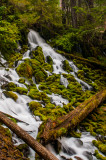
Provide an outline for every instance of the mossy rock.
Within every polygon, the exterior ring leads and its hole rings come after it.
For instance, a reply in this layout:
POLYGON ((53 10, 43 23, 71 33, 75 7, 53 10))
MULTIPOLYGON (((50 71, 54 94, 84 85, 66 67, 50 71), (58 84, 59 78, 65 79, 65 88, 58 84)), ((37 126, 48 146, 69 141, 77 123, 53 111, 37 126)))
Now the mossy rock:
POLYGON ((20 87, 16 87, 16 92, 18 92, 20 94, 26 95, 28 91, 26 88, 20 87))
POLYGON ((36 89, 31 89, 28 94, 28 96, 32 98, 32 99, 41 100, 42 100, 41 95, 41 93, 36 89))
POLYGON ((106 157, 105 157, 98 152, 98 150, 95 150, 94 156, 95 155, 97 159, 102 160, 106 160, 106 157))
POLYGON ((15 91, 15 90, 17 86, 17 85, 12 82, 7 83, 9 84, 3 85, 1 87, 2 89, 6 89, 8 91, 15 91))
POLYGON ((47 56, 46 59, 47 63, 50 63, 48 64, 53 65, 53 61, 51 57, 49 56, 47 56))
POLYGON ((65 73, 62 74, 65 79, 66 77, 69 83, 72 82, 76 82, 76 80, 73 75, 69 74, 63 74, 65 73))
POLYGON ((29 104, 29 107, 31 111, 37 110, 38 109, 42 107, 42 106, 39 102, 33 101, 32 100, 29 104))
POLYGON ((28 62, 23 62, 25 63, 22 63, 18 66, 16 70, 19 76, 21 77, 32 78, 32 74, 33 74, 32 68, 28 62))
POLYGON ((47 63, 44 63, 43 66, 46 71, 53 72, 53 66, 47 63))
POLYGON ((10 54, 12 55, 10 56, 8 61, 9 65, 9 68, 13 68, 14 64, 14 62, 17 62, 22 59, 23 55, 22 57, 22 54, 15 52, 14 54, 10 54))
POLYGON ((24 82, 25 84, 25 79, 24 78, 20 78, 18 81, 18 82, 23 84, 24 82))
POLYGON ((41 47, 37 47, 34 52, 33 50, 32 53, 32 54, 34 58, 42 64, 45 63, 45 59, 44 55, 42 51, 42 48, 41 47))
POLYGON ((100 151, 105 155, 106 155, 106 141, 104 145, 101 141, 99 141, 93 140, 92 142, 99 150, 100 151))
POLYGON ((84 71, 82 70, 78 70, 77 74, 78 78, 83 79, 84 75, 84 71))
POLYGON ((73 71, 69 64, 70 63, 66 60, 64 60, 63 63, 63 69, 68 72, 68 73, 73 71))
POLYGON ((26 51, 27 53, 28 47, 27 45, 23 45, 20 51, 21 54, 24 54, 26 51))
POLYGON ((47 74, 44 70, 44 69, 41 68, 40 70, 36 70, 34 71, 35 73, 34 74, 36 83, 38 84, 40 82, 45 82, 46 78, 47 78, 47 74))
POLYGON ((15 101, 18 99, 18 96, 14 93, 11 91, 3 91, 3 92, 6 97, 11 98, 15 101))
POLYGON ((47 104, 48 103, 50 102, 50 97, 47 96, 45 92, 40 92, 36 89, 31 89, 28 95, 30 97, 33 99, 34 99, 42 101, 47 104))

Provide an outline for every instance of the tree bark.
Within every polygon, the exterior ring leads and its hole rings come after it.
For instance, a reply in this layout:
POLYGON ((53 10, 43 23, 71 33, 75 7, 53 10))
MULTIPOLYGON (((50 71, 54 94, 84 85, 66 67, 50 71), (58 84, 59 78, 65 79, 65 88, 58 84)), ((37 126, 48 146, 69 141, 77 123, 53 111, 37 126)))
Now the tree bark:
POLYGON ((1 112, 0 113, 0 121, 2 122, 9 128, 20 138, 27 144, 35 151, 36 151, 37 154, 41 156, 44 160, 59 160, 51 153, 43 146, 32 137, 26 132, 22 129, 16 124, 8 118, 1 112))
POLYGON ((65 25, 66 25, 66 7, 65 0, 62 0, 62 4, 61 2, 62 6, 62 24, 65 25))
POLYGON ((77 16, 76 9, 74 8, 76 5, 76 0, 70 0, 71 6, 71 12, 72 22, 72 26, 75 28, 77 28, 77 16))
POLYGON ((45 125, 43 133, 40 137, 41 139, 41 143, 46 144, 54 140, 59 137, 64 135, 68 129, 72 129, 76 127, 87 115, 100 105, 100 103, 104 101, 105 99, 106 101, 106 89, 104 90, 103 90, 99 92, 87 100, 85 101, 68 114, 64 116, 61 117, 55 121, 48 120, 48 121, 45 125))

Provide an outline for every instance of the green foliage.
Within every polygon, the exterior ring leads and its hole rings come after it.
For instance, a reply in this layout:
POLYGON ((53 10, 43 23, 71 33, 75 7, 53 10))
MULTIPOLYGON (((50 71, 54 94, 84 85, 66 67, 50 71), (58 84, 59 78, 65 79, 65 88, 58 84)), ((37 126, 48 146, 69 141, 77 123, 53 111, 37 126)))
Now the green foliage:
POLYGON ((17 46, 17 43, 20 38, 19 37, 19 33, 18 28, 15 23, 12 23, 12 24, 4 20, 0 21, 0 41, 1 47, 0 49, 1 51, 4 55, 6 59, 9 59, 10 56, 9 55, 14 53, 17 46))

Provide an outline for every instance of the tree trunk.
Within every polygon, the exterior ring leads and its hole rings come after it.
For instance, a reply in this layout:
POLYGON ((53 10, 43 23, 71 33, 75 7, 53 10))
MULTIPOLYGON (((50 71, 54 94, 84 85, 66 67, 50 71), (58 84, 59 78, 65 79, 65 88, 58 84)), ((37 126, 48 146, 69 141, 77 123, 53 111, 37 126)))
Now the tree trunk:
POLYGON ((65 25, 66 25, 66 7, 65 0, 62 0, 62 4, 61 2, 62 6, 61 5, 62 8, 62 24, 65 25))
POLYGON ((72 26, 75 28, 77 28, 77 16, 76 9, 74 8, 76 5, 76 0, 70 0, 71 5, 70 3, 71 7, 71 12, 72 22, 72 26))
POLYGON ((35 151, 36 151, 38 155, 40 155, 43 159, 48 160, 59 160, 51 153, 43 146, 32 137, 26 132, 22 129, 16 124, 8 118, 1 112, 0 113, 0 121, 2 122, 9 128, 20 138, 27 144, 35 151))
POLYGON ((86 0, 89 8, 93 8, 94 6, 94 0, 86 0))
POLYGON ((103 90, 99 92, 87 100, 85 101, 68 114, 64 116, 61 117, 55 121, 47 120, 49 121, 45 124, 43 133, 40 138, 41 138, 41 142, 44 144, 46 144, 54 140, 59 137, 64 135, 68 129, 72 129, 76 127, 79 123, 80 122, 91 112, 100 105, 100 103, 104 101, 105 99, 106 101, 106 90, 103 90))

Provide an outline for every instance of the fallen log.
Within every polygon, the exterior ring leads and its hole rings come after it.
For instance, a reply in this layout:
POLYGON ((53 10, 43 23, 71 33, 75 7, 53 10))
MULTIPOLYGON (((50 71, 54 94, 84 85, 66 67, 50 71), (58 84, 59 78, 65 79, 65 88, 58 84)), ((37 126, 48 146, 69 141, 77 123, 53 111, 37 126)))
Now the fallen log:
POLYGON ((94 95, 90 98, 82 103, 72 111, 68 113, 69 114, 63 116, 59 118, 55 121, 48 120, 46 124, 45 123, 43 132, 40 137, 41 143, 45 145, 46 144, 56 139, 56 138, 60 137, 64 135, 69 128, 70 130, 75 128, 87 115, 100 105, 100 103, 104 101, 105 99, 106 101, 106 89, 104 90, 103 90, 94 95))
POLYGON ((0 112, 2 113, 8 117, 15 119, 16 121, 24 123, 28 125, 29 124, 15 117, 8 114, 1 111, 0 112))
POLYGON ((0 113, 0 121, 3 123, 10 129, 20 138, 27 144, 39 155, 45 160, 59 160, 50 152, 42 145, 32 137, 26 132, 22 129, 16 124, 8 118, 1 112, 0 113))
MULTIPOLYGON (((93 66, 91 67, 98 68, 104 70, 106 70, 106 65, 103 65, 99 62, 94 61, 86 59, 86 58, 76 56, 76 55, 63 52, 64 51, 60 51, 60 55, 61 54, 67 58, 67 59, 71 60, 75 59, 79 60, 82 64, 85 64, 89 66, 89 67, 93 66)), ((57 52, 59 53, 58 49, 57 52)))

